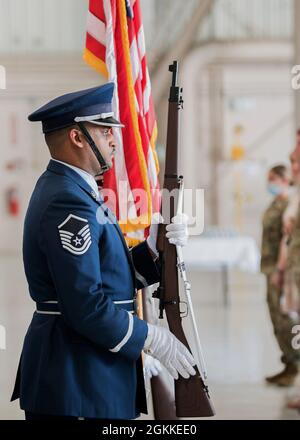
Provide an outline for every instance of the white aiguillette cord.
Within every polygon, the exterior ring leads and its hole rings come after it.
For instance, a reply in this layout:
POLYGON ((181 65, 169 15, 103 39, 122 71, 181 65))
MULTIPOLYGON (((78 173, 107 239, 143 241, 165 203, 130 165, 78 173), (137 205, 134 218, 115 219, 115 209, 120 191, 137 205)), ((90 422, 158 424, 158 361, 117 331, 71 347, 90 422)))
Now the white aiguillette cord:
MULTIPOLYGON (((193 335, 195 344, 196 354, 195 358, 200 374, 201 372, 202 379, 207 379, 207 374, 206 367, 203 354, 199 335, 195 318, 194 311, 191 298, 191 285, 187 279, 187 276, 183 256, 182 250, 181 246, 176 246, 178 266, 182 280, 183 280, 184 286, 185 295, 187 300, 188 308, 192 322, 193 335)), ((179 193, 177 209, 177 215, 180 214, 181 215, 183 211, 183 197, 184 185, 183 178, 181 178, 180 181, 179 193)))

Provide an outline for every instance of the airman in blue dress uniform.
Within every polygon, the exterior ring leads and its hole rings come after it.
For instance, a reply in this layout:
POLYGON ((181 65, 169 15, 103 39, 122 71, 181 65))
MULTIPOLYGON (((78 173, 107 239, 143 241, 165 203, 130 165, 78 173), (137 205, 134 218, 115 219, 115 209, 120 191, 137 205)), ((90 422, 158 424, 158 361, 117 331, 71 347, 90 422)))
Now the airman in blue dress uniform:
MULTIPOLYGON (((39 179, 32 194, 25 220, 23 244, 23 258, 30 296, 37 305, 25 338, 12 399, 20 398, 20 406, 25 411, 27 419, 65 418, 118 419, 132 419, 147 411, 141 357, 143 349, 162 363, 175 378, 180 374, 186 377, 195 373, 193 356, 168 330, 147 323, 136 316, 135 303, 136 290, 159 281, 159 268, 156 262, 155 236, 129 250, 116 219, 99 194, 95 178, 111 167, 115 143, 111 127, 122 127, 121 123, 115 119, 112 110, 113 83, 108 83, 102 86, 68 94, 57 98, 31 114, 29 120, 42 122, 45 139, 52 157, 46 170, 39 179)), ((186 225, 171 224, 168 234, 173 244, 185 237, 186 225)))

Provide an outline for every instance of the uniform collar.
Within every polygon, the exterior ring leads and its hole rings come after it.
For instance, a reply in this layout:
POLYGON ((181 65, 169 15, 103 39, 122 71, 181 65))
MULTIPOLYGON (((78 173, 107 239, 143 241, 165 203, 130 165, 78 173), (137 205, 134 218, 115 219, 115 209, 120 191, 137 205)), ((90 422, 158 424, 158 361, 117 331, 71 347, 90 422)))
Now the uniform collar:
POLYGON ((98 187, 96 182, 93 176, 84 170, 81 169, 75 166, 59 160, 53 158, 50 160, 57 162, 66 166, 72 169, 76 172, 90 185, 91 189, 95 191, 96 195, 98 191, 98 187))
POLYGON ((91 175, 76 167, 70 165, 64 162, 53 159, 51 159, 48 165, 47 170, 55 173, 67 176, 73 180, 77 184, 81 187, 93 197, 93 199, 99 202, 102 201, 98 189, 96 182, 91 175), (91 184, 93 179, 95 184, 91 184), (86 177, 89 176, 89 179, 86 177))

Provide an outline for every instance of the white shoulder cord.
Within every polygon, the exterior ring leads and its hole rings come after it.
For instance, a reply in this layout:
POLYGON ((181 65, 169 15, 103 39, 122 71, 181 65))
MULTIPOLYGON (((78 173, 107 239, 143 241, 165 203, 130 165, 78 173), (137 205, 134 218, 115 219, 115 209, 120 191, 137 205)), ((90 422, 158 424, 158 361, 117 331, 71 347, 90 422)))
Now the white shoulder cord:
MULTIPOLYGON (((196 356, 194 356, 197 363, 197 366, 201 374, 202 379, 206 379, 207 375, 205 363, 200 340, 196 322, 192 303, 191 296, 191 285, 187 279, 187 277, 183 255, 181 246, 176 246, 177 254, 177 262, 181 277, 183 281, 184 285, 184 290, 187 302, 188 309, 192 321, 193 335, 195 344, 196 356)), ((178 202, 177 209, 177 214, 182 214, 183 210, 183 195, 184 185, 183 178, 181 178, 180 182, 178 202)))

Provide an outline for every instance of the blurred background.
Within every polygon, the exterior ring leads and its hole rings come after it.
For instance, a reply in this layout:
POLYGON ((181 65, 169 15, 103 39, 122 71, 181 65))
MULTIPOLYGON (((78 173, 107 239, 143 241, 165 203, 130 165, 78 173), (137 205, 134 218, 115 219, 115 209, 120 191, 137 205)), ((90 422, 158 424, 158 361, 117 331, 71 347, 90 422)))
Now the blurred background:
MULTIPOLYGON (((286 399, 296 390, 270 387, 264 384, 264 376, 280 369, 280 354, 273 335, 265 299, 265 279, 259 272, 259 254, 262 214, 270 200, 266 190, 266 174, 271 165, 280 163, 287 164, 290 151, 294 148, 300 113, 300 93, 292 89, 292 66, 300 62, 300 7, 300 0, 169 0, 141 0, 148 61, 157 117, 159 135, 157 149, 162 169, 164 165, 168 86, 169 82, 168 64, 175 59, 179 60, 180 80, 184 93, 184 109, 182 113, 180 163, 187 188, 204 188, 205 212, 205 226, 203 235, 192 237, 184 252, 187 263, 201 339, 207 363, 211 392, 219 419, 299 419, 299 412, 285 408, 286 399)), ((6 70, 6 89, 0 89, 0 207, 1 229, 0 252, 0 323, 6 330, 6 348, 0 346, 0 419, 22 419, 23 415, 16 402, 9 403, 24 335, 35 306, 29 298, 21 258, 22 226, 29 198, 38 176, 44 171, 49 159, 40 125, 27 122, 27 115, 45 102, 61 94, 103 83, 103 79, 82 61, 86 27, 88 0, 0 0, 0 63, 6 70)))

